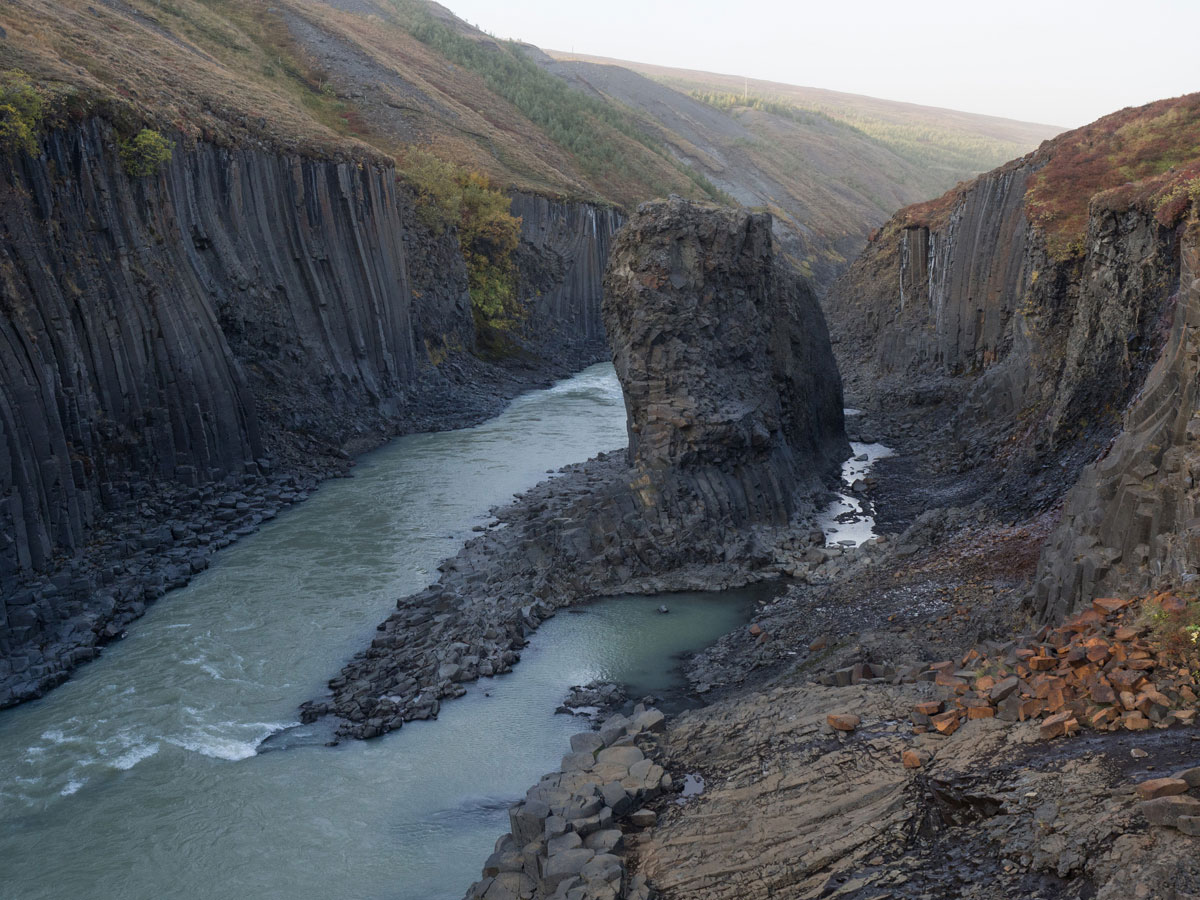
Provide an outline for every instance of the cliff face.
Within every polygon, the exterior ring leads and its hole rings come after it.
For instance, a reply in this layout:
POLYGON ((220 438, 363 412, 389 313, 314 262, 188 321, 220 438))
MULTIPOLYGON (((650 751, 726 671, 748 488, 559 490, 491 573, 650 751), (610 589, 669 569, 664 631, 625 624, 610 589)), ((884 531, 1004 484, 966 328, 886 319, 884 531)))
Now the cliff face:
POLYGON ((934 207, 900 212, 832 291, 826 305, 851 402, 910 413, 932 419, 942 445, 940 455, 946 471, 989 470, 989 485, 973 495, 989 494, 998 506, 1018 512, 1036 511, 1055 501, 1117 432, 1119 412, 1140 385, 1160 343, 1162 314, 1178 277, 1177 237, 1145 211, 1094 206, 1083 254, 1056 260, 1026 215, 1025 188, 1043 163, 1036 155, 986 175, 934 207))
POLYGON ((1200 248, 1194 226, 1182 241, 1180 285, 1168 314, 1169 332, 1160 355, 1122 419, 1121 432, 1103 458, 1087 468, 1066 499, 1063 521, 1046 544, 1039 567, 1034 606, 1043 619, 1059 617, 1092 597, 1112 593, 1144 593, 1156 585, 1170 589, 1196 582, 1200 568, 1200 547, 1195 530, 1200 523, 1200 495, 1196 485, 1200 462, 1196 441, 1200 438, 1200 395, 1196 392, 1200 371, 1200 350, 1194 334, 1200 322, 1200 248))
POLYGON ((521 219, 521 247, 518 254, 522 302, 528 313, 524 336, 536 345, 555 343, 583 350, 596 359, 608 356, 601 310, 602 279, 613 239, 624 219, 615 208, 585 203, 568 203, 529 193, 514 192, 511 213, 521 219))
MULTIPOLYGON (((830 320, 851 401, 908 418, 912 430, 933 435, 930 505, 983 503, 1011 519, 1051 509, 1073 485, 1062 525, 1043 550, 1034 605, 1043 619, 1058 618, 1098 592, 1145 589, 1162 573, 1188 577, 1197 570, 1186 534, 1190 512, 1184 444, 1192 408, 1187 332, 1190 274, 1179 289, 1184 227, 1163 216, 1164 203, 1136 185, 1094 194, 1083 218, 1087 230, 1071 245, 1045 222, 1031 196, 1050 193, 1069 168, 1062 160, 1099 140, 1100 123, 985 176, 938 201, 899 212, 827 298, 830 320)), ((1120 127, 1133 113, 1117 115, 1120 127)))
MULTIPOLYGON (((464 266, 454 234, 432 236, 417 223, 410 201, 388 167, 292 158, 253 149, 181 148, 158 175, 131 180, 123 171, 109 126, 95 120, 47 136, 42 157, 3 162, 0 224, 0 704, 38 693, 162 593, 202 567, 207 553, 299 493, 280 473, 329 471, 343 455, 408 429, 446 427, 486 413, 531 377, 488 371, 469 355, 475 340, 464 266), (273 490, 269 510, 246 496, 222 506, 223 491, 273 490), (165 555, 179 570, 167 576, 145 574, 165 555)), ((540 261, 539 279, 522 290, 530 299, 526 328, 543 357, 524 364, 544 376, 582 361, 561 352, 570 340, 600 348, 599 273, 616 214, 518 196, 513 204, 525 218, 520 258, 540 261)))
POLYGON ((629 419, 629 461, 638 474, 641 496, 648 505, 691 504, 698 495, 713 512, 731 516, 735 524, 768 521, 783 524, 791 517, 799 485, 816 486, 850 451, 844 436, 841 385, 822 314, 809 286, 774 256, 770 215, 710 208, 676 199, 643 205, 619 239, 605 283, 605 317, 614 348, 614 364, 624 390, 629 419))
POLYGON ((994 361, 1005 344, 1012 316, 1031 279, 1030 235, 1022 204, 1029 171, 1022 165, 981 176, 970 189, 959 196, 944 222, 911 226, 893 222, 867 250, 862 262, 835 288, 828 304, 832 326, 860 366, 865 363, 874 375, 955 374, 983 368, 994 361))

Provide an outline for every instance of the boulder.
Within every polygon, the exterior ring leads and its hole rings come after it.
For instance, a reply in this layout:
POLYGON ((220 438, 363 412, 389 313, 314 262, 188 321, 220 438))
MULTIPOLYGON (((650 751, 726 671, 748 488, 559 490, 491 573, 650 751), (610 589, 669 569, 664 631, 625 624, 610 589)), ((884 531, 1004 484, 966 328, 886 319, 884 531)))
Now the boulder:
POLYGON ((635 746, 627 747, 610 747, 599 752, 596 758, 597 765, 612 765, 621 766, 627 769, 645 758, 643 752, 635 746))
POLYGON ((859 716, 851 714, 831 714, 827 716, 828 725, 837 731, 848 732, 852 732, 860 725, 861 721, 859 716))
POLYGON ((630 823, 639 828, 652 827, 657 823, 657 815, 651 810, 645 808, 641 808, 630 815, 630 823))
POLYGON ((568 850, 558 853, 548 859, 545 866, 542 877, 542 884, 547 892, 553 892, 563 880, 580 875, 585 865, 593 859, 596 854, 594 850, 581 848, 568 850))
POLYGON ((1200 801, 1185 795, 1177 795, 1157 798, 1140 803, 1138 808, 1151 824, 1169 827, 1175 827, 1181 817, 1200 817, 1200 801))
POLYGON ((1183 794, 1187 792, 1189 788, 1188 782, 1178 778, 1163 777, 1149 780, 1138 784, 1136 790, 1139 797, 1145 800, 1151 800, 1157 798, 1183 794))
POLYGON ((604 742, 598 733, 594 732, 584 732, 572 736, 570 740, 571 749, 573 753, 589 753, 593 755, 605 746, 604 742))

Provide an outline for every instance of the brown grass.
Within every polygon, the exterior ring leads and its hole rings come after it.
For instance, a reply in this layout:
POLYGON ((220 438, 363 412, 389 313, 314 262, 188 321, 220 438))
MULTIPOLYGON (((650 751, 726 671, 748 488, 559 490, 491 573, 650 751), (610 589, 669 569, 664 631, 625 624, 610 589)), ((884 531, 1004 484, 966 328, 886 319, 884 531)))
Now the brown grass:
POLYGON ((58 114, 101 115, 182 135, 185 140, 207 140, 226 145, 262 142, 278 150, 322 158, 391 159, 415 143, 467 169, 480 171, 499 184, 559 196, 631 203, 668 191, 695 196, 699 191, 672 162, 619 133, 604 136, 619 147, 623 163, 601 178, 588 178, 573 157, 463 66, 455 66, 413 38, 396 14, 366 16, 338 10, 317 0, 130 0, 111 6, 84 0, 6 0, 0 7, 0 22, 9 37, 0 43, 0 70, 26 71, 55 102, 58 114), (356 73, 325 63, 294 28, 298 22, 319 30, 335 46, 348 49, 366 71, 377 105, 363 103, 356 73), (401 110, 402 129, 378 112, 401 110))
MULTIPOLYGON (((1141 208, 1154 214, 1161 226, 1174 227, 1200 202, 1200 92, 1120 111, 1049 141, 1024 160, 1038 167, 1026 189, 1026 209, 1031 222, 1044 236, 1048 250, 1056 259, 1065 259, 1081 252, 1091 206, 1113 209, 1141 208)), ((975 181, 963 183, 938 198, 901 209, 889 224, 893 228, 940 227, 975 181)))

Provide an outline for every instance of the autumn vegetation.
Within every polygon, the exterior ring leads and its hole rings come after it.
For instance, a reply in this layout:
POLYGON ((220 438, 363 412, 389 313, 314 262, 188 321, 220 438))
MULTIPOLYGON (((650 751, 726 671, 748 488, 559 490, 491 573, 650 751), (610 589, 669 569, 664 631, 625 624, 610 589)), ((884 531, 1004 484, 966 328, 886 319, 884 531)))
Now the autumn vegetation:
POLYGON ((516 272, 513 256, 520 240, 520 220, 509 213, 509 198, 480 172, 468 171, 417 148, 410 148, 399 161, 402 178, 412 186, 418 197, 417 214, 423 225, 438 234, 455 227, 467 270, 473 314, 477 327, 493 340, 510 331, 521 319, 521 309, 516 292, 516 272))
POLYGON ((19 71, 0 72, 0 152, 24 151, 31 154, 36 152, 36 138, 41 129, 45 108, 45 101, 42 95, 34 86, 26 74, 19 71))
POLYGON ((1177 223, 1200 191, 1195 185, 1200 173, 1200 94, 1192 94, 1139 107, 1124 109, 1055 140, 1045 164, 1031 180, 1026 196, 1030 219, 1045 233, 1052 254, 1066 257, 1080 250, 1087 223, 1089 205, 1094 197, 1111 206, 1148 204, 1165 227, 1177 223))

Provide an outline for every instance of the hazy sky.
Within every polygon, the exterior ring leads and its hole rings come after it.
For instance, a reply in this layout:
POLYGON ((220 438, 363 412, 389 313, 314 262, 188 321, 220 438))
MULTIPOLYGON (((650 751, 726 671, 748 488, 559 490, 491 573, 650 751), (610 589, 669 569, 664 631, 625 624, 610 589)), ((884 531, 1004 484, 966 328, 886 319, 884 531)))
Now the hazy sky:
POLYGON ((1194 41, 1200 33, 1200 0, 1007 0, 831 0, 789 3, 766 0, 671 2, 660 0, 500 0, 440 0, 462 18, 500 37, 526 40, 541 47, 761 78, 1064 126, 1078 126, 1122 107, 1200 90, 1200 57, 1194 41))

